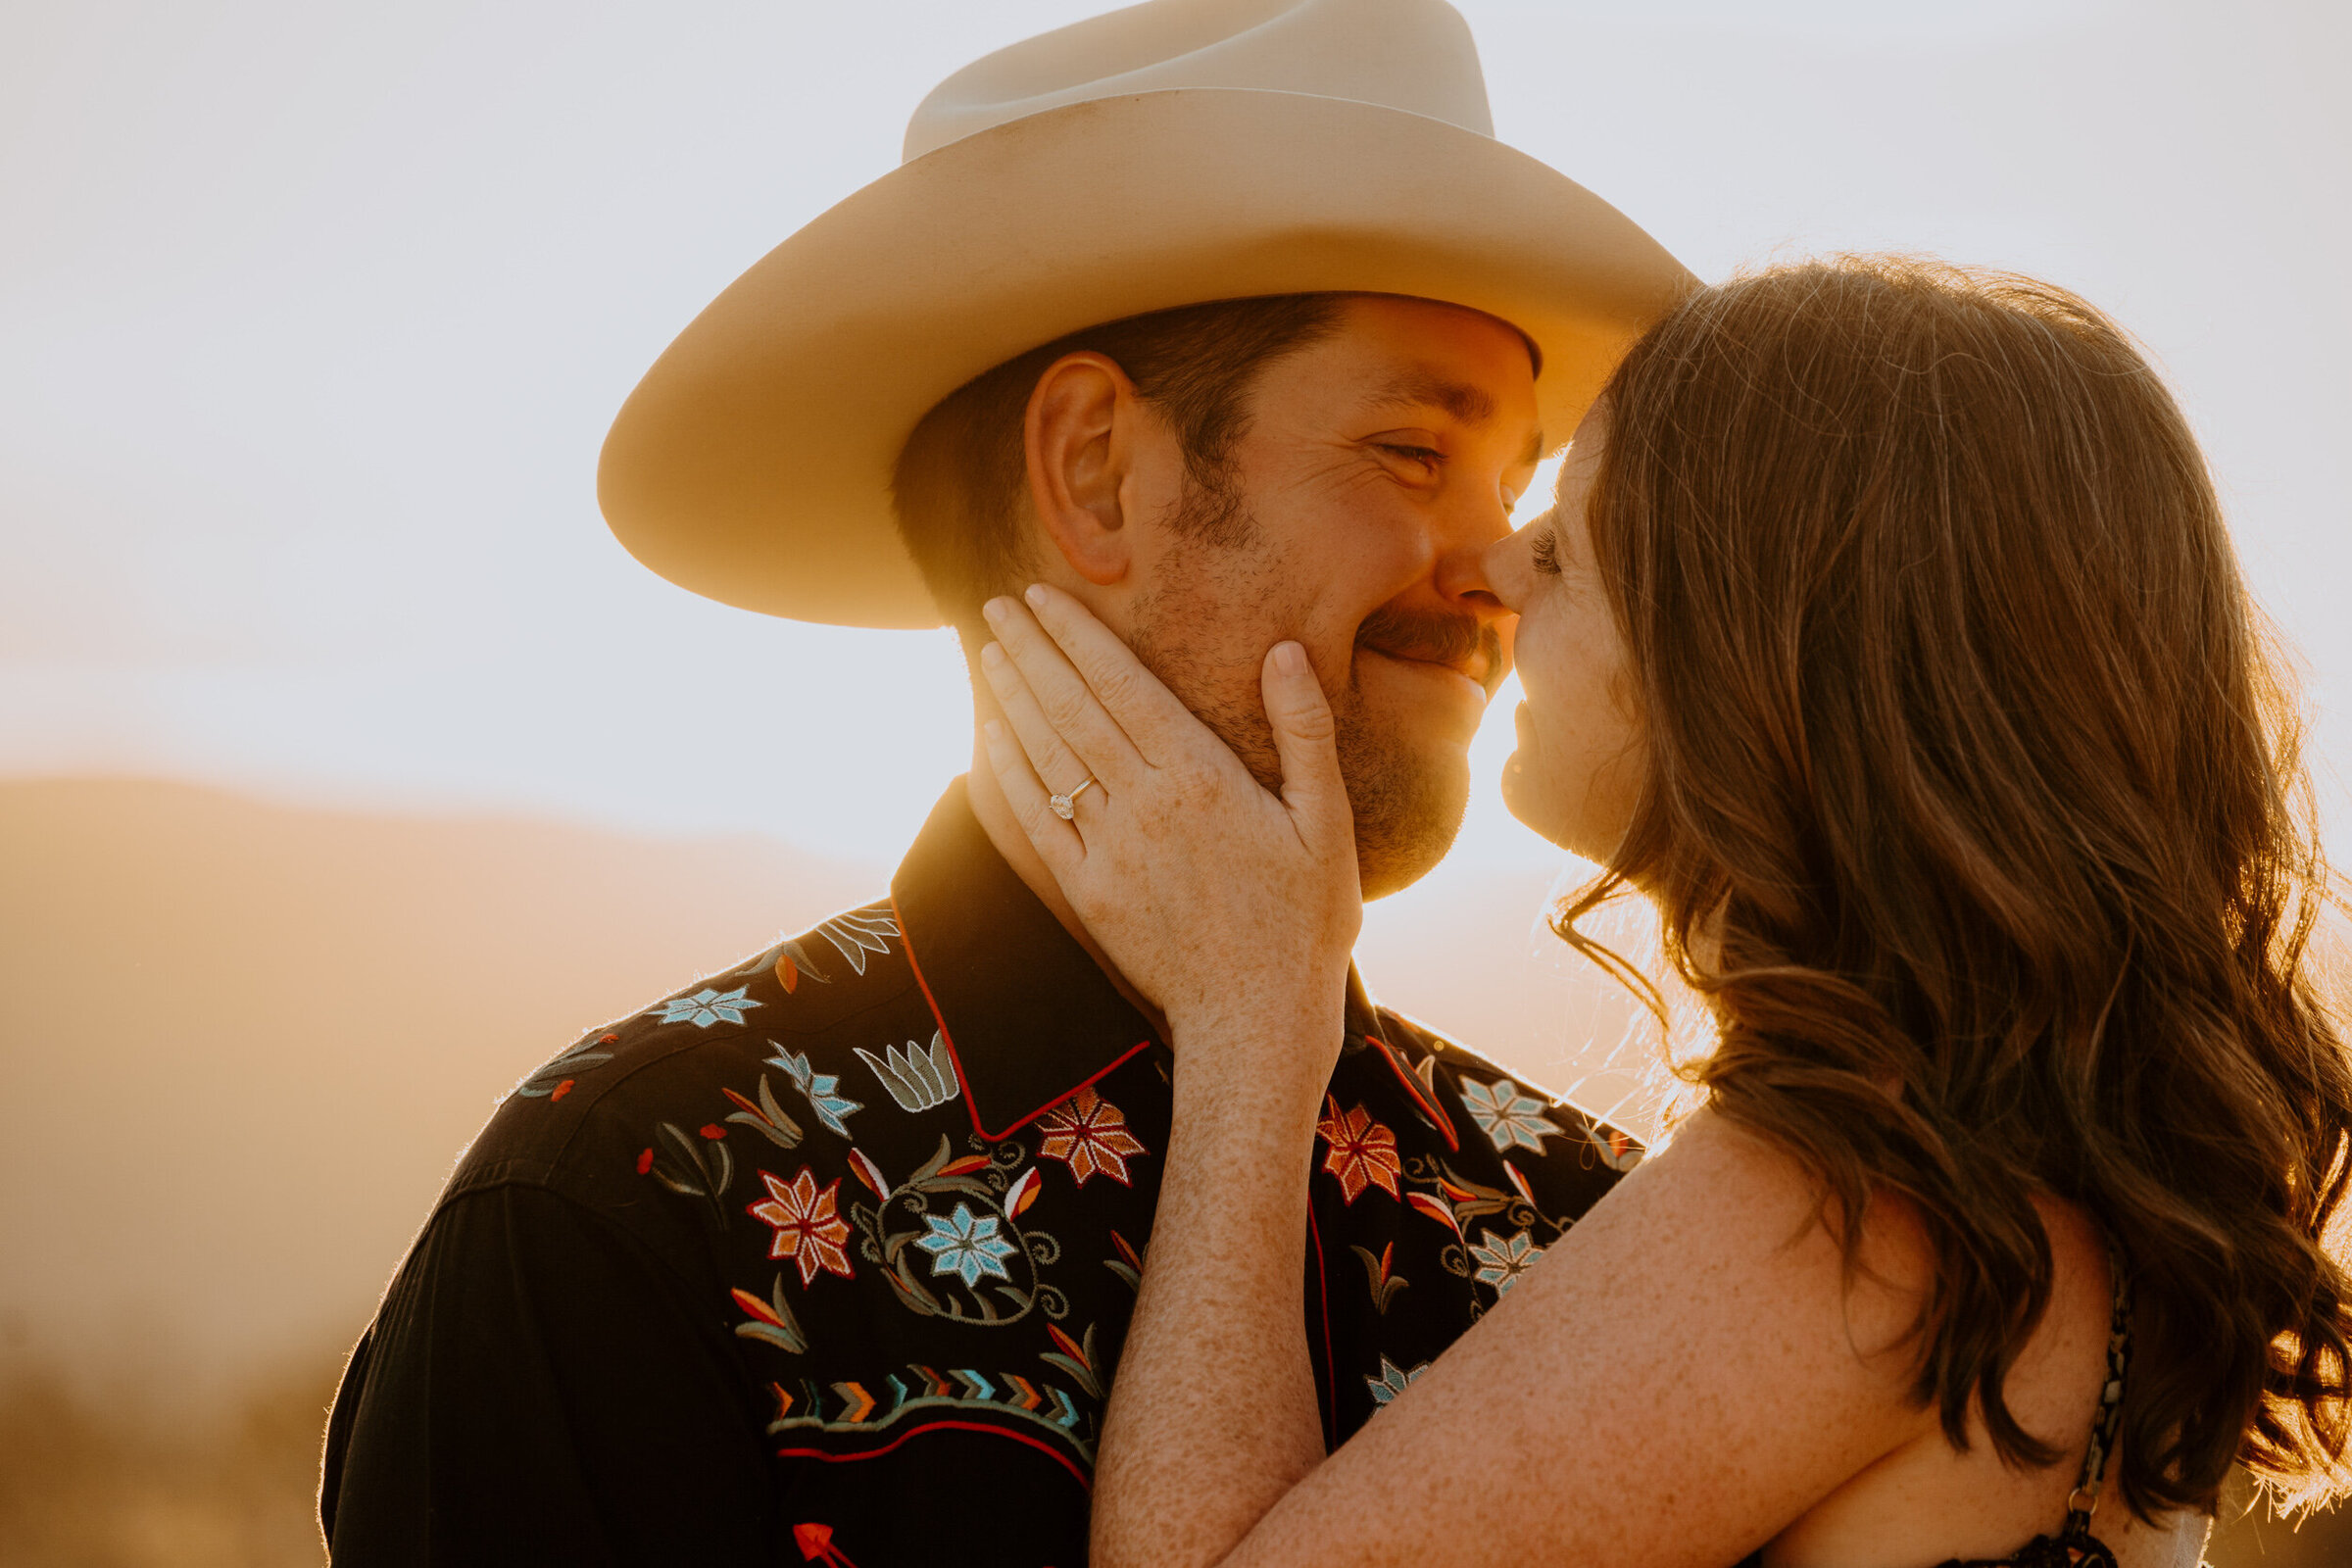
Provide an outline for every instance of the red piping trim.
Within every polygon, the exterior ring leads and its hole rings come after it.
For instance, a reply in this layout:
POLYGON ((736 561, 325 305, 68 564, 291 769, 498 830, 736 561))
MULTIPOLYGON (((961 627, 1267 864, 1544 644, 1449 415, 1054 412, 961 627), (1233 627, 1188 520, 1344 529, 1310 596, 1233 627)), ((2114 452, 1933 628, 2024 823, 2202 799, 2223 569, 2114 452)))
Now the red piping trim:
POLYGON ((811 1448, 779 1448, 777 1457, 805 1457, 826 1462, 845 1462, 875 1457, 891 1452, 915 1436, 942 1430, 967 1431, 1008 1439, 1032 1447, 1060 1463, 1090 1493, 1091 1481, 1068 1457, 1042 1441, 1001 1428, 979 1423, 949 1420, 929 1423, 910 1429, 885 1446, 853 1453, 843 1453, 811 1448))
POLYGON ((1331 1335, 1327 1268, 1311 1199, 1308 1209, 1310 1237, 1315 1252, 1316 1275, 1322 1323, 1326 1387, 1329 1391, 1329 1406, 1323 1413, 1328 1452, 1338 1447, 1337 1415, 1339 1393, 1331 1335))
POLYGON ((1419 1081, 1404 1065, 1381 1033, 1365 1037, 1377 1046, 1409 1095, 1446 1140, 1452 1152, 1458 1152, 1460 1148, 1459 1138, 1448 1116, 1430 1098, 1419 1081))
MULTIPOLYGON (((1081 1091, 1090 1087, 1151 1046, 1151 1041, 1147 1039, 1138 1043, 1097 1071, 1012 1123, 1001 1133, 982 1135, 993 1140, 1000 1140, 1021 1129, 1081 1091)), ((969 1101, 968 1084, 965 1092, 969 1101)))
POLYGON ((991 1142, 1004 1140, 1080 1091, 1091 1086, 1152 1045, 1149 1039, 1140 1042, 1083 1080, 1060 1093, 995 1133, 984 1127, 969 1078, 938 1004, 917 959, 907 922, 898 908, 894 893, 890 903, 909 965, 950 1054, 975 1132, 991 1142))

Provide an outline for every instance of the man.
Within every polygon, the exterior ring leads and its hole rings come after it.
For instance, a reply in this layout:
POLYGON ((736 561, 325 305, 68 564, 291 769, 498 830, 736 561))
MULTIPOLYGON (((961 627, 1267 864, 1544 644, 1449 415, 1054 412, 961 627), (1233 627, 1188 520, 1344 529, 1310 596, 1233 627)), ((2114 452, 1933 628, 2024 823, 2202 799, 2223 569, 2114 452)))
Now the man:
MULTIPOLYGON (((1492 138, 1468 30, 1441 0, 1156 1, 1016 45, 958 73, 916 111, 903 167, 816 220, 735 283, 665 354, 620 415, 603 460, 606 515, 638 558, 697 592, 774 614, 875 626, 955 623, 977 658, 984 599, 1041 578, 1078 593, 1261 773, 1271 768, 1255 672, 1272 641, 1300 637, 1336 702, 1368 898, 1407 885, 1443 856, 1462 812, 1469 738, 1502 666, 1502 615, 1478 567, 1547 441, 1573 425, 1615 352, 1688 278, 1624 217, 1492 138)), ((337 1561, 1080 1563, 1092 1446, 1149 1241, 1174 1064, 1144 1000, 1098 958, 981 766, 940 802, 889 893, 583 1040, 519 1085, 469 1151, 352 1359, 330 1427, 322 1511, 337 1561)), ((1303 1267, 1329 1441, 1343 1442, 1473 1321, 1633 1157, 1627 1141, 1367 1000, 1357 989, 1328 1104, 1303 1267)), ((1077 770, 1050 781, 1089 808, 1077 770)))

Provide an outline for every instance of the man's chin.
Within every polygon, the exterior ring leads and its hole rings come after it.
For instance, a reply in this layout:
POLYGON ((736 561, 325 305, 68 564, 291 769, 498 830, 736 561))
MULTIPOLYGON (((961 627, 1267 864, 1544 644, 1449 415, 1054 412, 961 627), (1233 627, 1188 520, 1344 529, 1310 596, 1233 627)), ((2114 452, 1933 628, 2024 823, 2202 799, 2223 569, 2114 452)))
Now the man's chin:
POLYGON ((1449 665, 1392 655, 1368 648, 1358 650, 1354 670, 1354 687, 1366 704, 1396 710, 1425 736, 1440 737, 1466 746, 1482 724, 1492 694, 1484 685, 1449 665))
POLYGON ((1351 760, 1343 749, 1342 763, 1354 808, 1358 866, 1364 899, 1369 901, 1399 892, 1417 882, 1444 859, 1457 836, 1465 816, 1470 781, 1466 757, 1451 758, 1449 765, 1405 769, 1393 766, 1367 769, 1349 766, 1351 760))

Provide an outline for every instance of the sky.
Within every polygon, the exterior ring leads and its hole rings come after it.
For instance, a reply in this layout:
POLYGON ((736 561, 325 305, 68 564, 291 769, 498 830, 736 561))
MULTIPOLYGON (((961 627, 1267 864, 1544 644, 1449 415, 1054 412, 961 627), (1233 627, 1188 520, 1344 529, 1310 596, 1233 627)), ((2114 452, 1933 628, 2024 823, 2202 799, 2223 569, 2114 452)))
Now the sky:
MULTIPOLYGON (((935 81, 978 54, 1102 8, 1083 0, 741 0, 320 6, 284 0, 13 0, 0 18, 0 773, 151 773, 224 783, 288 799, 438 811, 509 810, 657 833, 755 832, 887 864, 968 756, 968 691, 948 634, 854 631, 774 621, 695 599, 634 564, 603 529, 593 502, 595 456, 613 411, 668 339, 730 279, 805 220, 895 165, 906 114, 935 81)), ((2324 770, 2352 773, 2352 554, 2343 501, 2352 484, 2352 310, 2344 290, 2352 9, 2335 0, 1466 0, 1501 135, 1628 211, 1701 275, 1829 249, 1905 249, 2029 271, 2082 291, 2149 345, 2207 443, 2256 592, 2306 659, 2324 770)), ((1550 853, 1500 810, 1492 782, 1509 746, 1508 690, 1475 753, 1481 787, 1459 850, 1467 863, 1523 864, 1550 853)))

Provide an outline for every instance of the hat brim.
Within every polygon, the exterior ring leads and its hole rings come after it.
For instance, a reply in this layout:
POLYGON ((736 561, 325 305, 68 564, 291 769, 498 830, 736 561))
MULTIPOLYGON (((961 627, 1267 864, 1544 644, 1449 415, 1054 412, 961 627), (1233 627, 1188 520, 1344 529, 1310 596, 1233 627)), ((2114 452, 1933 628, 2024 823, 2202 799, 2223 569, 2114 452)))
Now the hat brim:
POLYGON ((682 587, 734 606, 795 619, 866 627, 927 627, 943 620, 897 534, 888 489, 898 453, 924 413, 966 380, 1017 354, 1089 325, 1178 305, 1291 292, 1360 291, 1424 297, 1473 308, 1516 324, 1542 351, 1538 400, 1548 440, 1564 441, 1630 342, 1696 280, 1624 214, 1535 159, 1450 123, 1374 105, 1281 92, 1188 88, 1068 105, 986 130, 910 161, 828 210, 758 262, 682 331, 626 401, 602 450, 598 498, 612 532, 637 560, 682 587))

